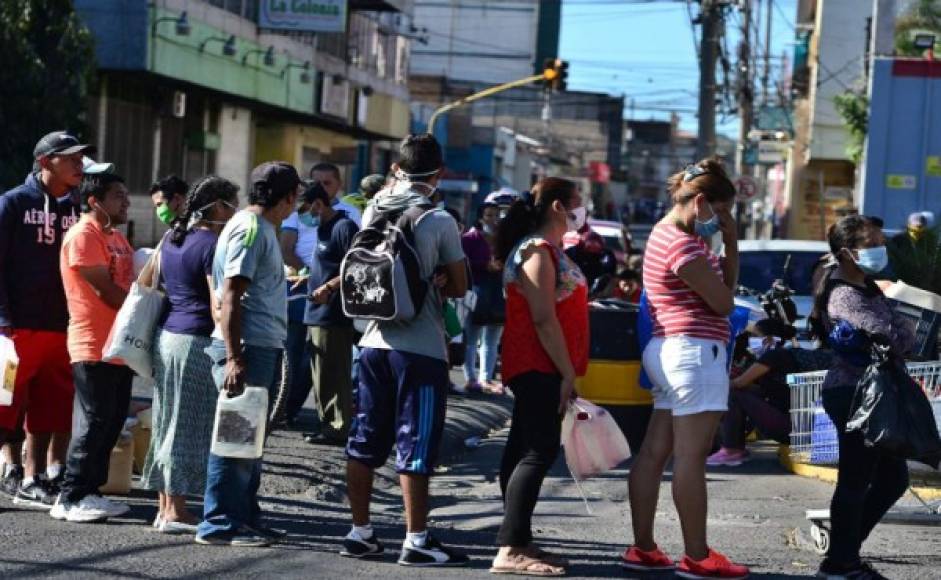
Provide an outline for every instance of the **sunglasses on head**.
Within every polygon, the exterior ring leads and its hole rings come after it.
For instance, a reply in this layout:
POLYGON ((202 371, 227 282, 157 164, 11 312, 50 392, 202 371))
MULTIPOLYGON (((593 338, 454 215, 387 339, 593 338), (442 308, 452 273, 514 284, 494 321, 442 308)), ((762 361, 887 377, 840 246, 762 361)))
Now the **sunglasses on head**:
POLYGON ((698 177, 710 173, 707 169, 694 164, 690 164, 685 167, 684 172, 683 182, 689 182, 698 177))

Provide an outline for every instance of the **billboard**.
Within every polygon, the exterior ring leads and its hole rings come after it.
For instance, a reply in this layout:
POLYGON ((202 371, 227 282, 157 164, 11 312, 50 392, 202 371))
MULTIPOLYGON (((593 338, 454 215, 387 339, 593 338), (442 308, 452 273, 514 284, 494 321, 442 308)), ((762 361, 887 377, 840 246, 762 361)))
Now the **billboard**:
POLYGON ((258 24, 260 28, 311 32, 342 32, 346 30, 347 12, 347 0, 261 0, 259 6, 259 13, 258 24))

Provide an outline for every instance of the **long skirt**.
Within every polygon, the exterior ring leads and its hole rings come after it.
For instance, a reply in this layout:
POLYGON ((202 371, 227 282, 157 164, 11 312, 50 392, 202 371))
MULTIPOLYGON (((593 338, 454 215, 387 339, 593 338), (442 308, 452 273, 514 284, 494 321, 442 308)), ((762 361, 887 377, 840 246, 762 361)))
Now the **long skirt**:
POLYGON ((153 396, 151 441, 142 476, 142 484, 146 489, 160 491, 170 495, 201 495, 205 492, 207 464, 218 393, 211 374, 211 362, 204 350, 212 342, 209 337, 177 334, 159 329, 154 342, 155 387, 153 396))

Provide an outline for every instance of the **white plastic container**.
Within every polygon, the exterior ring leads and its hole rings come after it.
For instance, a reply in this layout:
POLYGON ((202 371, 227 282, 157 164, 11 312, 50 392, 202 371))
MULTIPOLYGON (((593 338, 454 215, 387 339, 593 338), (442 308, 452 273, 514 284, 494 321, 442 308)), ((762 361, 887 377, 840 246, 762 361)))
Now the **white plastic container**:
POLYGON ((216 456, 247 459, 256 459, 262 457, 268 410, 268 389, 261 387, 246 386, 242 395, 230 398, 224 390, 219 394, 213 431, 211 450, 216 456))
POLYGON ((12 339, 6 336, 0 336, 0 406, 7 406, 11 405, 13 401, 14 389, 19 360, 12 339))

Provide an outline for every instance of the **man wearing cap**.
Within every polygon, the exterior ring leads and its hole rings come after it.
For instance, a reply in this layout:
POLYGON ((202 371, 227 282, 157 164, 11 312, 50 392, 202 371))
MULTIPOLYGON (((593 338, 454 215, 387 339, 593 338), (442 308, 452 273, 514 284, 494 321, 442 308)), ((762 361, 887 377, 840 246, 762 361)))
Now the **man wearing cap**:
POLYGON ((69 318, 63 284, 59 271, 59 254, 64 234, 78 219, 78 208, 73 196, 83 177, 83 155, 95 149, 62 130, 45 135, 34 147, 35 170, 28 175, 24 183, 0 196, 0 335, 12 338, 20 363, 16 378, 12 405, 0 407, 0 431, 8 433, 2 488, 16 503, 44 509, 51 508, 61 478, 72 425, 73 378, 69 360, 66 331, 69 318), (20 444, 26 438, 26 462, 21 466, 20 444))
MULTIPOLYGON (((246 385, 270 389, 269 403, 273 401, 280 373, 288 322, 286 280, 277 232, 283 220, 295 211, 301 182, 295 168, 285 162, 267 162, 255 168, 251 175, 247 208, 236 213, 223 229, 218 240, 212 268, 212 278, 216 296, 220 296, 221 310, 211 346, 207 348, 216 385, 230 396, 241 395, 246 385)), ((260 485, 262 460, 224 457, 209 453, 203 521, 198 525, 196 543, 250 547, 266 546, 284 534, 263 525, 257 496, 260 485)))

